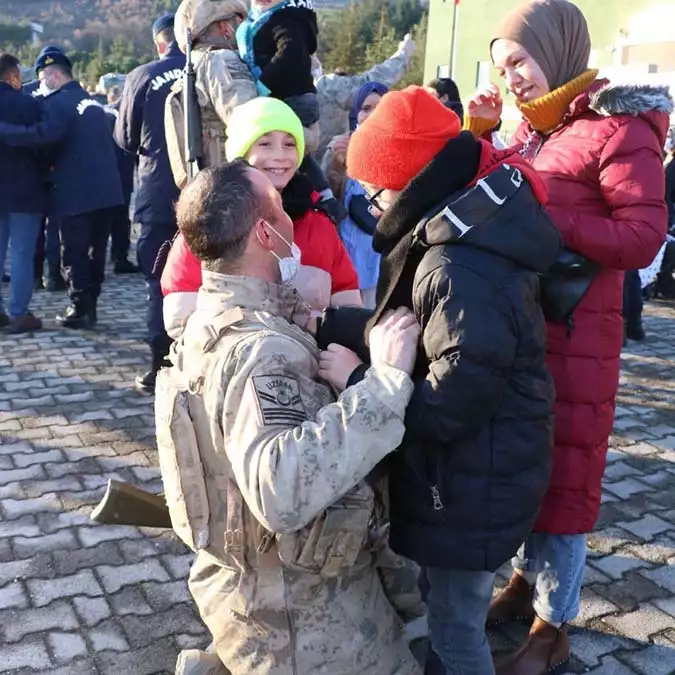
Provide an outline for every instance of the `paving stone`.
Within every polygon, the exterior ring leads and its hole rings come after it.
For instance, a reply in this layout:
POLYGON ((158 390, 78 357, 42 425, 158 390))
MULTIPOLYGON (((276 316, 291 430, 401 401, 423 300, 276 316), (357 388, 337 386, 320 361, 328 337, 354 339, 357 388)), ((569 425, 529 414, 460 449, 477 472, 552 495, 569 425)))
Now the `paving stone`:
POLYGON ((666 563, 669 558, 675 554, 675 533, 657 536, 652 542, 637 545, 633 545, 626 547, 626 551, 633 555, 651 563, 660 564, 666 563))
POLYGON ((38 638, 31 637, 19 643, 10 645, 0 644, 0 663, 5 673, 12 672, 24 668, 28 668, 34 671, 41 672, 46 672, 46 669, 50 667, 52 663, 43 640, 38 638))
POLYGON ((8 521, 0 521, 0 539, 4 539, 16 536, 21 536, 30 537, 37 536, 42 532, 37 525, 35 517, 32 514, 24 517, 8 521))
POLYGON ((648 565, 645 561, 623 554, 617 555, 609 555, 602 558, 589 560, 589 564, 614 579, 621 579, 625 573, 648 565))
POLYGON ((61 504, 56 494, 53 493, 32 499, 17 500, 11 499, 6 499, 1 502, 2 509, 7 519, 13 519, 27 514, 40 513, 47 511, 53 511, 62 509, 61 504))
POLYGON ((116 544, 112 542, 107 542, 94 547, 83 549, 78 548, 70 551, 57 551, 53 553, 54 567, 57 574, 62 575, 68 575, 84 568, 89 568, 93 569, 98 566, 107 564, 116 565, 124 563, 124 560, 116 544))
POLYGON ((600 661, 602 657, 617 651, 626 649, 630 647, 631 643, 627 640, 616 635, 606 634, 597 631, 581 630, 575 630, 570 632, 570 644, 572 653, 576 657, 587 667, 596 667, 601 665, 600 661))
POLYGON ((186 579, 189 574, 191 566, 194 560, 194 555, 190 553, 189 554, 179 555, 168 555, 162 556, 162 560, 169 570, 174 579, 186 579))
POLYGON ((0 586, 4 586, 8 582, 36 576, 48 576, 51 570, 51 560, 49 556, 39 555, 33 558, 24 560, 13 560, 0 565, 0 586))
POLYGON ((636 652, 623 655, 622 659, 637 671, 643 675, 671 675, 675 670, 675 652, 672 648, 660 646, 651 646, 636 652))
MULTIPOLYGON (((92 675, 98 672, 93 656, 75 659, 64 666, 51 669, 47 671, 48 675, 92 675)), ((16 675, 34 675, 33 671, 17 671, 16 675)))
POLYGON ((147 616, 138 616, 130 615, 125 618, 122 625, 127 638, 134 649, 146 646, 161 638, 182 632, 199 633, 205 629, 196 617, 194 611, 189 604, 175 606, 169 611, 161 613, 156 612, 147 616))
POLYGON ((636 675, 636 671, 633 670, 613 657, 608 655, 602 662, 601 666, 592 670, 588 671, 588 675, 636 675))
POLYGON ((642 539, 649 540, 653 539, 655 535, 665 532, 672 529, 672 524, 652 514, 649 514, 639 520, 629 522, 617 523, 620 527, 631 532, 642 539))
POLYGON ((18 582, 14 582, 0 588, 0 610, 12 608, 25 608, 28 604, 28 599, 21 583, 18 582))
POLYGON ((130 646, 124 635, 123 631, 112 621, 107 621, 92 630, 88 631, 88 636, 92 643, 93 649, 97 652, 113 651, 122 652, 130 650, 130 646))
POLYGON ((62 663, 72 661, 75 657, 82 656, 87 654, 87 647, 83 638, 79 635, 75 633, 54 632, 49 634, 48 639, 52 652, 58 662, 62 663))
POLYGON ((150 605, 154 610, 162 612, 168 610, 173 606, 182 603, 191 603, 191 597, 187 585, 187 578, 183 580, 165 583, 152 582, 141 584, 142 590, 150 605))
POLYGON ((34 605, 38 607, 46 605, 58 598, 65 598, 78 595, 97 596, 102 596, 104 592, 91 570, 82 570, 76 574, 52 580, 29 580, 27 583, 34 605))
POLYGON ((12 483, 34 479, 35 480, 39 480, 45 477, 42 465, 34 465, 23 469, 8 470, 0 472, 0 485, 7 485, 12 483))
POLYGON ((632 478, 627 478, 617 482, 605 484, 605 489, 623 500, 635 494, 651 489, 650 487, 632 478))
POLYGON ((666 589, 672 593, 675 593, 675 565, 671 564, 660 567, 650 570, 640 571, 643 575, 655 583, 666 589))
POLYGON ((126 673, 137 675, 155 675, 159 673, 174 672, 177 652, 170 639, 166 639, 154 641, 150 646, 130 652, 121 654, 117 652, 106 652, 99 654, 96 658, 97 665, 102 675, 119 675, 126 673))
POLYGON ((130 614, 141 615, 148 615, 154 613, 152 609, 141 592, 138 587, 126 587, 121 590, 108 597, 115 614, 119 616, 126 616, 130 614))
POLYGON ((110 616, 111 612, 110 608, 107 602, 104 598, 94 597, 76 597, 73 601, 74 606, 79 617, 82 623, 87 626, 94 626, 110 616))
POLYGON ((618 460, 612 463, 608 464, 605 470, 604 477, 604 481, 618 481, 629 476, 642 475, 641 472, 623 461, 618 460))
POLYGON ((179 649, 183 650, 186 649, 196 649, 205 650, 208 646, 211 640, 203 634, 199 635, 192 635, 184 634, 175 636, 174 640, 179 649))
POLYGON ((97 568, 107 592, 114 593, 124 586, 136 584, 143 581, 170 581, 167 573, 157 560, 149 560, 138 564, 122 565, 114 567, 108 566, 102 566, 97 568))
POLYGON ((614 604, 588 587, 582 588, 580 614, 574 622, 574 625, 582 626, 593 619, 613 613, 618 612, 619 608, 614 604))
POLYGON ((4 634, 7 642, 14 642, 29 634, 41 632, 48 630, 67 630, 79 628, 79 623, 72 608, 64 602, 56 602, 47 607, 23 610, 19 613, 10 610, 0 613, 0 622, 4 627, 4 634))
POLYGON ((638 573, 628 573, 623 579, 610 584, 599 585, 592 589, 613 603, 624 612, 631 612, 637 610, 641 604, 647 601, 668 597, 668 592, 638 573))
POLYGON ((618 630, 621 634, 642 642, 647 642, 650 636, 654 635, 672 626, 673 617, 663 612, 651 605, 646 604, 641 606, 639 610, 622 616, 608 617, 604 619, 607 624, 618 630))
POLYGON ((59 549, 73 549, 77 544, 72 531, 68 530, 63 530, 51 534, 33 538, 15 537, 13 541, 13 548, 18 558, 33 556, 38 553, 44 552, 49 553, 59 549))
POLYGON ((596 553, 604 555, 615 552, 619 548, 631 543, 639 543, 640 540, 633 534, 619 527, 612 526, 590 533, 587 539, 589 549, 596 553))
POLYGON ((142 536, 138 529, 128 526, 123 526, 101 525, 99 525, 89 528, 78 530, 78 535, 84 547, 92 547, 104 542, 111 541, 138 538, 142 536))

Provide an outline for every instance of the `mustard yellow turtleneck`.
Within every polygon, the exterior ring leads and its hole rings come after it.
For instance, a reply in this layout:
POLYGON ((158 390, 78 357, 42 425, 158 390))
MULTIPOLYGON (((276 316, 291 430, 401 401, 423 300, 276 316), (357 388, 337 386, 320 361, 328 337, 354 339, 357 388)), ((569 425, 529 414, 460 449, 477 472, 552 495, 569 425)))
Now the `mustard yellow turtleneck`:
MULTIPOLYGON (((535 130, 545 135, 550 133, 560 125, 572 102, 578 95, 587 90, 597 77, 599 70, 589 69, 581 75, 562 86, 529 103, 516 103, 523 116, 535 130)), ((494 127, 494 122, 483 118, 473 117, 466 117, 463 129, 473 132, 474 136, 479 137, 494 127)))

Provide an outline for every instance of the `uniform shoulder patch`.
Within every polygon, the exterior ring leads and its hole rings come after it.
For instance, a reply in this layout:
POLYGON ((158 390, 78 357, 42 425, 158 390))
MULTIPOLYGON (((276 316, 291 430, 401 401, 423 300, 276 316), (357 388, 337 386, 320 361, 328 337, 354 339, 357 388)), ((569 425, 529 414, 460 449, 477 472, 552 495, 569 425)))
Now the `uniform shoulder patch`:
POLYGON ((307 415, 300 394, 300 389, 298 381, 292 377, 277 375, 263 376, 253 376, 253 384, 262 421, 264 425, 272 425, 287 424, 298 425, 307 420, 307 415))

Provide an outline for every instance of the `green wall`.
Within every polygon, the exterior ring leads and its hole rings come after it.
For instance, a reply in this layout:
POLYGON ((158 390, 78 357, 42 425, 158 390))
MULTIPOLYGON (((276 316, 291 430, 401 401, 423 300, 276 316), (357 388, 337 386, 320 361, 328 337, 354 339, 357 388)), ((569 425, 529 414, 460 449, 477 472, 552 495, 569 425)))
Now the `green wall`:
MULTIPOLYGON (((455 77, 463 98, 469 97, 475 89, 478 62, 489 60, 489 44, 497 23, 512 9, 522 4, 521 0, 461 0, 459 7, 457 58, 455 77)), ((588 21, 594 49, 600 52, 598 66, 611 65, 612 56, 610 50, 618 36, 619 30, 627 27, 632 16, 651 7, 673 5, 673 0, 643 0, 639 3, 628 0, 576 0, 576 4, 582 9, 588 21)), ((431 0, 425 66, 425 82, 437 76, 437 66, 449 64, 452 27, 453 0, 431 0)), ((493 81, 498 81, 493 71, 493 81)))

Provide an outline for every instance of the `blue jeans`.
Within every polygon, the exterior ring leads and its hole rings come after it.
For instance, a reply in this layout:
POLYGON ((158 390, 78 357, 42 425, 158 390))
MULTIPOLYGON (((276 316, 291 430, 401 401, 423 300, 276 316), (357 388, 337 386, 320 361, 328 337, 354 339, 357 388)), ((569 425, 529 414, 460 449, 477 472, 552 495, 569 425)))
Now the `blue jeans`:
POLYGON ((494 675, 495 672, 490 647, 486 636, 485 627, 489 605, 493 592, 495 573, 483 571, 465 571, 435 568, 423 568, 421 585, 429 613, 429 635, 432 651, 426 671, 427 675, 494 675), (434 661, 440 661, 441 666, 434 661))
MULTIPOLYGON (((11 213, 0 217, 0 270, 4 270, 4 266, 9 244, 11 240, 11 277, 8 312, 11 319, 21 318, 27 314, 33 290, 33 259, 35 252, 37 239, 42 220, 41 214, 11 213)), ((0 298, 0 310, 3 303, 0 298)))
POLYGON ((533 606, 537 615, 545 621, 552 623, 567 623, 575 619, 579 614, 581 588, 586 562, 586 534, 571 535, 531 534, 526 540, 516 556, 512 561, 513 568, 520 571, 537 573, 533 606))

